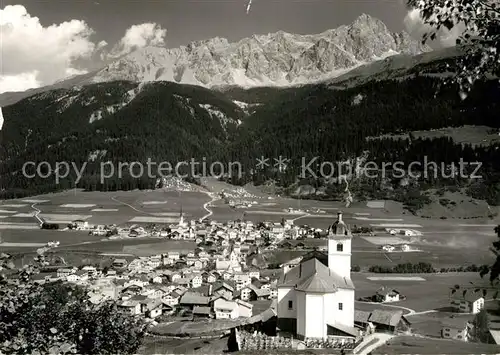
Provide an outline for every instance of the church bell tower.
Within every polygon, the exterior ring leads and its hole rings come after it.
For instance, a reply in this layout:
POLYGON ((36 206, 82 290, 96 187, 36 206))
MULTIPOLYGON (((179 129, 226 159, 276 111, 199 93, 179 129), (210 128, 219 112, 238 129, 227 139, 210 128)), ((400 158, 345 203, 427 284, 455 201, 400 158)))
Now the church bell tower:
POLYGON ((352 235, 350 230, 343 220, 342 212, 339 211, 337 215, 337 220, 333 223, 329 229, 328 238, 328 266, 331 271, 342 277, 350 279, 351 265, 351 249, 352 235))

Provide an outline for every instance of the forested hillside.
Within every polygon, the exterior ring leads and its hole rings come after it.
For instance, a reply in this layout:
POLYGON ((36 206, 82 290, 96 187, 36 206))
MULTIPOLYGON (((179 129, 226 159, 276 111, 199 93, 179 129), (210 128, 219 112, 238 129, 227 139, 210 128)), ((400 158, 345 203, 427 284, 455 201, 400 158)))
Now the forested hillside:
POLYGON ((40 193, 73 186, 75 175, 71 174, 56 187, 53 177, 45 179, 28 179, 23 177, 21 168, 26 161, 38 162, 47 161, 54 167, 56 162, 74 162, 79 168, 86 162, 85 177, 78 186, 94 189, 116 189, 153 188, 155 179, 133 179, 124 174, 122 179, 111 179, 103 185, 99 184, 98 170, 102 161, 123 162, 146 162, 148 158, 155 162, 188 160, 192 157, 213 156, 234 136, 236 128, 244 114, 238 106, 218 93, 200 87, 159 82, 143 86, 127 82, 114 82, 67 90, 52 91, 30 97, 4 109, 5 123, 0 135, 1 149, 0 154, 3 195, 8 198, 14 195, 40 193))
MULTIPOLYGON (((2 197, 12 197, 72 187, 75 177, 73 173, 57 186, 52 179, 27 179, 22 176, 21 169, 26 161, 48 161, 53 167, 56 161, 74 162, 79 166, 86 163, 85 175, 77 186, 93 190, 110 190, 154 187, 156 178, 135 179, 125 174, 120 178, 116 176, 101 183, 98 174, 101 162, 168 161, 174 163, 189 159, 242 163, 245 174, 226 178, 235 185, 250 182, 261 184, 272 179, 281 190, 292 195, 302 186, 311 186, 314 191, 302 196, 326 199, 343 198, 344 186, 334 179, 300 178, 302 159, 335 162, 361 157, 379 164, 399 161, 407 165, 412 162, 426 160, 445 164, 444 168, 461 160, 483 162, 480 181, 454 177, 431 177, 410 181, 390 178, 350 179, 351 190, 357 198, 389 198, 402 201, 414 210, 427 201, 422 192, 432 188, 463 188, 470 195, 494 205, 500 205, 500 152, 498 143, 475 146, 457 143, 448 137, 430 139, 420 138, 393 139, 385 136, 379 139, 368 139, 394 133, 405 133, 466 125, 490 127, 494 135, 500 127, 500 87, 496 81, 478 83, 466 99, 461 101, 455 86, 443 85, 442 74, 449 70, 449 60, 395 72, 388 78, 380 78, 350 88, 353 78, 342 89, 329 83, 291 88, 255 88, 247 90, 233 88, 217 91, 194 86, 160 82, 143 85, 127 82, 105 83, 67 90, 56 90, 36 95, 4 108, 5 124, 0 132, 2 197), (290 159, 286 170, 279 172, 271 166, 263 170, 255 170, 256 159, 262 156, 272 160, 281 156, 290 159), (244 107, 253 104, 251 111, 244 107)), ((310 167, 318 173, 318 164, 310 167)))
MULTIPOLYGON (((417 190, 446 186, 467 188, 472 196, 487 200, 491 204, 500 205, 500 188, 498 174, 500 167, 500 153, 499 144, 481 147, 458 144, 450 138, 428 139, 366 139, 385 134, 437 129, 444 127, 458 127, 464 125, 482 125, 492 127, 495 132, 500 126, 499 84, 495 81, 479 83, 465 100, 461 100, 455 87, 441 85, 441 79, 425 76, 418 76, 400 80, 374 81, 352 89, 336 90, 325 85, 303 88, 293 94, 283 95, 281 101, 259 107, 255 114, 246 119, 233 146, 228 149, 228 161, 239 157, 249 165, 255 164, 255 157, 276 157, 283 156, 291 159, 286 172, 278 173, 271 167, 246 178, 260 184, 273 177, 282 188, 307 184, 324 189, 314 198, 329 198, 342 196, 344 185, 328 184, 321 179, 298 181, 296 176, 301 174, 303 157, 306 162, 318 156, 318 163, 323 161, 334 162, 362 156, 367 151, 368 159, 379 164, 400 161, 407 165, 414 161, 431 161, 447 165, 460 162, 460 158, 467 162, 483 161, 482 173, 486 180, 476 181, 445 178, 420 181, 417 190)), ((380 188, 384 182, 379 179, 368 179, 364 181, 357 181, 353 188, 359 197, 390 198, 406 201, 410 188, 398 189, 401 180, 387 181, 391 187, 387 192, 380 188)))

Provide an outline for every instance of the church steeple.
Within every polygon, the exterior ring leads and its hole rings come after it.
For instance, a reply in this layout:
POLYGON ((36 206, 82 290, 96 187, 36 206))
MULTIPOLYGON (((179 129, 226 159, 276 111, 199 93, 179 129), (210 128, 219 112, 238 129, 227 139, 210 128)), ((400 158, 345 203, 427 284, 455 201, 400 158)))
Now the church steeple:
POLYGON ((328 235, 328 265, 331 270, 339 275, 350 279, 351 259, 351 245, 352 235, 349 228, 344 221, 342 212, 340 210, 337 215, 337 219, 330 227, 328 235))
POLYGON ((181 203, 180 210, 180 216, 179 225, 182 226, 184 225, 183 210, 182 205, 181 203))
POLYGON ((337 220, 330 226, 328 236, 329 238, 342 237, 352 237, 352 235, 350 229, 345 223, 343 220, 343 214, 340 210, 337 214, 337 220))

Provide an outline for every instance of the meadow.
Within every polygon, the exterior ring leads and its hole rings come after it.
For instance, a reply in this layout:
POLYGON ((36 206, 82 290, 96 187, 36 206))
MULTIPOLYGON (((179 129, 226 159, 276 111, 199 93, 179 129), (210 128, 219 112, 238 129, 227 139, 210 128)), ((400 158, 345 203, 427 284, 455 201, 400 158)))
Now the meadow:
POLYGON ((226 352, 228 339, 227 337, 220 338, 206 339, 171 338, 153 337, 148 336, 144 340, 139 352, 142 354, 208 354, 222 354, 226 352))
POLYGON ((458 355, 467 354, 496 354, 500 353, 500 346, 451 340, 441 339, 432 339, 419 337, 403 336, 391 339, 384 345, 372 351, 372 355, 385 355, 408 354, 433 355, 446 353, 458 355))
MULTIPOLYGON (((371 296, 382 287, 391 288, 395 289, 408 298, 398 302, 387 304, 387 307, 404 307, 419 312, 424 312, 432 310, 445 309, 450 306, 450 302, 451 288, 457 285, 461 285, 462 287, 471 286, 471 281, 476 287, 486 286, 488 283, 487 279, 481 279, 478 273, 465 273, 419 274, 381 274, 359 273, 353 273, 352 278, 356 288, 356 298, 371 296), (392 277, 398 276, 402 278, 402 281, 392 280, 372 280, 368 278, 376 277, 392 277), (417 276, 425 280, 423 281, 417 281, 410 279, 417 276), (409 281, 404 281, 405 277, 409 281)), ((367 308, 382 306, 379 304, 373 305, 368 303, 367 308)), ((487 300, 493 297, 493 293, 489 293, 486 297, 487 300)))
MULTIPOLYGON (((496 221, 453 221, 426 219, 407 214, 403 210, 401 204, 389 201, 355 202, 346 210, 339 201, 296 200, 278 197, 269 198, 257 192, 247 200, 258 202, 249 209, 232 209, 220 199, 207 208, 214 212, 209 218, 218 221, 244 219, 256 222, 264 221, 279 222, 284 218, 293 220, 296 225, 307 224, 317 228, 326 229, 335 221, 336 212, 343 209, 345 222, 351 226, 369 226, 380 229, 384 226, 402 227, 413 225, 423 236, 416 238, 398 238, 415 246, 420 252, 396 253, 382 253, 380 246, 394 242, 387 232, 376 232, 376 238, 353 237, 352 264, 365 268, 376 265, 393 266, 399 263, 430 262, 435 268, 488 264, 494 259, 487 249, 496 238, 493 229, 496 221), (288 207, 306 209, 319 209, 325 213, 311 212, 312 215, 285 212, 288 207)), ((174 191, 163 189, 148 191, 86 192, 75 190, 48 194, 24 199, 4 201, 0 204, 0 235, 5 245, 0 244, 0 250, 7 251, 33 249, 33 245, 27 244, 23 247, 21 243, 45 243, 52 240, 60 241, 60 246, 82 250, 96 250, 119 253, 130 252, 149 253, 154 247, 133 247, 137 244, 156 244, 158 240, 143 237, 139 242, 126 240, 104 241, 102 237, 91 236, 84 232, 68 231, 39 230, 37 221, 33 216, 36 208, 40 210, 40 216, 48 221, 60 222, 62 227, 75 219, 82 219, 92 224, 116 224, 121 226, 157 224, 161 226, 176 222, 182 210, 185 220, 198 219, 209 214, 204 207, 212 198, 198 186, 198 191, 174 191)), ((305 252, 295 250, 266 252, 268 261, 281 264, 305 252)), ((236 189, 228 184, 217 182, 217 191, 236 189)))

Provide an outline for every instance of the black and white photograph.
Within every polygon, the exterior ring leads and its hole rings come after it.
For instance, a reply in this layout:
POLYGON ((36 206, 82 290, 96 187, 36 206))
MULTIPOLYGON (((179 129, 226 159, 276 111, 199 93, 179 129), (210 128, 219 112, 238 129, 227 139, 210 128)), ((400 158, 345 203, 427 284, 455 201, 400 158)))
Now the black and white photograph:
POLYGON ((500 0, 0 0, 0 355, 140 354, 240 354, 431 355, 500 354, 500 0))

